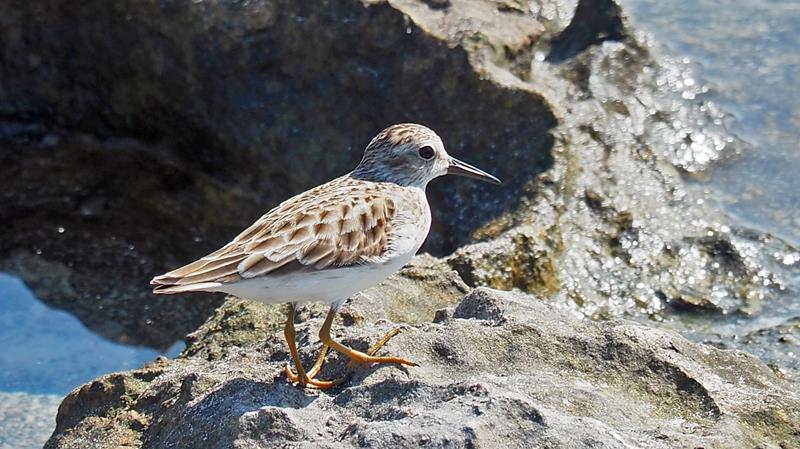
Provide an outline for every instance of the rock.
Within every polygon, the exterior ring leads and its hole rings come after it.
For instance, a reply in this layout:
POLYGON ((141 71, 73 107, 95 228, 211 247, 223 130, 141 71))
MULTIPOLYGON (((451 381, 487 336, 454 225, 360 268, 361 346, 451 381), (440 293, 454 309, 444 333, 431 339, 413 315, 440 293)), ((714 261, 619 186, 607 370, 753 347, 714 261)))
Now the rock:
MULTIPOLYGON (((718 315, 757 313, 765 297, 780 295, 783 275, 797 267, 776 267, 769 254, 789 252, 780 240, 743 229, 684 187, 682 175, 700 176, 711 163, 735 155, 742 146, 722 125, 725 115, 704 98, 707 90, 684 63, 664 55, 632 28, 618 5, 610 0, 550 1, 483 1, 343 0, 315 4, 282 0, 226 1, 41 0, 0 5, 0 136, 4 150, 0 167, 1 220, 19 225, 2 231, 0 268, 20 274, 46 302, 70 310, 98 332, 121 341, 161 346, 214 316, 190 336, 179 360, 160 360, 142 370, 105 376, 76 390, 64 400, 49 447, 211 447, 314 446, 460 446, 679 447, 797 446, 799 398, 786 382, 752 356, 691 343, 673 333, 622 321, 594 323, 574 317, 665 316, 673 312, 718 315), (353 168, 365 144, 380 128, 398 121, 424 122, 440 132, 452 153, 499 175, 506 183, 499 190, 455 179, 429 187, 435 222, 426 250, 433 253, 381 286, 358 295, 341 313, 336 329, 344 342, 364 350, 394 324, 408 323, 385 350, 420 361, 420 368, 379 367, 357 372, 345 388, 311 394, 288 385, 280 372, 288 359, 281 333, 283 310, 239 301, 204 300, 152 299, 145 284, 149 276, 207 253, 283 198, 353 168), (481 288, 460 300, 470 286, 519 290, 512 295, 481 288)), ((304 309, 299 339, 306 362, 312 362, 324 306, 304 309)), ((344 373, 345 362, 334 357, 325 371, 331 377, 344 373)))
POLYGON ((574 8, 567 2, 542 2, 533 9, 545 32, 531 47, 531 62, 507 68, 528 88, 540 93, 552 108, 559 124, 550 131, 554 136, 553 165, 530 183, 519 207, 494 218, 474 233, 479 242, 462 246, 445 259, 469 285, 520 290, 550 298, 554 303, 588 316, 603 318, 625 315, 657 315, 675 311, 710 312, 722 315, 759 310, 765 297, 780 295, 786 270, 772 260, 770 246, 788 246, 774 238, 731 225, 730 220, 685 188, 681 175, 700 173, 716 160, 734 155, 743 145, 721 126, 723 114, 704 98, 705 87, 682 81, 695 78, 690 68, 662 53, 632 28, 616 3, 603 0, 584 0, 574 8))
POLYGON ((710 343, 725 348, 742 348, 758 354, 759 358, 774 370, 778 375, 796 383, 800 383, 800 359, 795 355, 800 353, 800 316, 794 316, 778 324, 774 324, 749 332, 744 337, 733 341, 717 340, 710 343))
POLYGON ((69 311, 96 333, 118 342, 166 349, 203 323, 223 299, 207 295, 179 297, 154 297, 147 285, 154 274, 186 262, 201 252, 213 251, 218 243, 205 237, 224 232, 234 234, 239 231, 241 213, 256 215, 250 197, 237 190, 222 191, 214 180, 157 157, 136 141, 112 145, 85 138, 81 144, 69 144, 55 148, 26 148, 11 146, 3 148, 16 151, 0 151, 0 201, 9 207, 0 208, 0 216, 6 223, 0 241, 0 270, 17 275, 49 306, 69 311), (208 213, 210 203, 217 211, 208 213))
POLYGON ((389 123, 412 120, 429 124, 441 133, 453 153, 495 172, 505 180, 505 188, 489 192, 471 181, 437 182, 429 194, 438 213, 427 249, 441 254, 470 239, 470 231, 499 211, 514 207, 525 182, 551 165, 549 129, 556 125, 550 108, 536 93, 499 83, 482 70, 485 49, 470 39, 467 32, 476 25, 491 27, 491 46, 509 54, 524 53, 543 28, 520 13, 491 3, 431 3, 433 18, 424 4, 347 1, 320 8, 292 1, 142 3, 128 0, 73 2, 49 0, 42 2, 8 2, 0 6, 0 61, 0 144, 3 148, 0 187, 3 203, 0 219, 16 225, 0 230, 0 268, 21 277, 47 304, 70 311, 97 333, 120 342, 165 348, 204 321, 222 301, 211 297, 154 298, 146 283, 152 276, 211 252, 284 198, 352 169, 370 138, 389 123))
POLYGON ((38 2, 6 2, 1 8, 0 137, 4 137, 0 187, 7 208, 0 209, 0 219, 17 225, 0 230, 0 268, 22 277, 47 304, 69 310, 96 332, 118 341, 165 348, 209 317, 222 298, 153 298, 146 283, 151 276, 208 253, 284 198, 353 168, 366 142, 386 124, 405 120, 427 123, 440 132, 451 152, 497 174, 506 183, 497 189, 462 180, 439 181, 429 188, 435 223, 425 249, 444 259, 468 285, 523 290, 591 317, 664 314, 677 309, 722 314, 757 311, 765 296, 779 294, 782 268, 771 266, 764 247, 779 245, 774 239, 744 231, 684 188, 680 174, 699 174, 713 162, 736 153, 741 144, 721 126, 725 115, 703 97, 707 90, 683 63, 662 54, 632 28, 618 5, 610 0, 540 1, 526 5, 513 1, 342 1, 318 7, 288 0, 171 2, 45 0, 38 2))
POLYGON ((469 232, 497 213, 515 205, 525 182, 551 165, 549 129, 557 124, 548 104, 514 80, 499 83, 487 73, 495 58, 481 42, 485 39, 493 51, 524 55, 544 30, 540 24, 500 3, 459 1, 451 3, 347 1, 321 6, 285 0, 233 3, 225 1, 183 2, 155 1, 144 6, 136 0, 90 1, 77 5, 64 0, 37 2, 13 2, 2 5, 2 31, 0 107, 3 113, 0 136, 38 142, 47 136, 34 130, 58 128, 88 132, 101 138, 120 137, 163 144, 158 151, 196 172, 214 178, 230 188, 257 193, 262 205, 273 205, 293 194, 349 171, 357 164, 368 141, 388 124, 406 121, 426 123, 441 134, 451 152, 494 172, 506 182, 503 191, 490 192, 473 182, 442 183, 431 191, 431 199, 442 213, 428 247, 442 253, 469 239, 469 232), (470 34, 484 27, 479 38, 470 34))
MULTIPOLYGON (((576 318, 531 296, 478 288, 456 304, 454 317, 441 323, 422 323, 407 327, 382 351, 416 360, 419 367, 384 366, 359 369, 345 386, 329 391, 303 390, 288 384, 281 371, 289 358, 280 331, 263 340, 232 344, 222 358, 207 359, 203 354, 219 344, 206 334, 176 360, 162 359, 140 370, 105 376, 70 393, 60 407, 57 428, 45 448, 90 447, 389 447, 647 447, 652 448, 697 447, 717 448, 794 447, 800 443, 800 394, 754 357, 740 351, 722 350, 690 342, 676 334, 625 321, 598 323, 576 318)), ((364 348, 389 328, 389 324, 362 323, 335 329, 342 341, 364 348)), ((319 316, 299 325, 304 358, 310 364, 319 345, 314 335, 322 320, 319 316)), ((342 373, 343 362, 334 359, 324 370, 325 376, 342 373)), ((205 325, 223 326, 224 316, 218 315, 205 325)))

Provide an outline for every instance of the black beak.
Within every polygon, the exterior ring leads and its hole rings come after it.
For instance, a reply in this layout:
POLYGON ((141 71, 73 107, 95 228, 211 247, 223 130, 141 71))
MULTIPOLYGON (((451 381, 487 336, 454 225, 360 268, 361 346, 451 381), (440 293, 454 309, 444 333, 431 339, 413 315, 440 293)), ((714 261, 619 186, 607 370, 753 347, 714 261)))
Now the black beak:
POLYGON ((447 172, 449 174, 463 176, 472 178, 495 184, 501 184, 500 180, 494 176, 483 171, 471 165, 451 157, 449 160, 449 166, 447 172))

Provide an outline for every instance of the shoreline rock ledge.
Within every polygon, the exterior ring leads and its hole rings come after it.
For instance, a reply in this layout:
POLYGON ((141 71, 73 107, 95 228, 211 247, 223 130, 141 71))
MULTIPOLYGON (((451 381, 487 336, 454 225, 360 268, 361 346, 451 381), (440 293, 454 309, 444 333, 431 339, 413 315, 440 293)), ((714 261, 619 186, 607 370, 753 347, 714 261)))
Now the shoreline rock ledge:
MULTIPOLYGON (((759 360, 745 352, 719 349, 691 342, 677 334, 622 320, 596 322, 578 318, 526 294, 479 288, 464 296, 456 305, 437 312, 437 322, 408 325, 383 351, 416 360, 420 366, 406 369, 390 366, 357 369, 345 386, 329 391, 304 391, 289 384, 281 371, 289 358, 279 332, 255 343, 216 338, 231 321, 239 328, 257 328, 267 307, 229 300, 197 334, 183 356, 175 360, 159 359, 143 369, 107 375, 79 388, 66 397, 59 410, 57 430, 44 448, 234 448, 299 447, 311 448, 392 447, 466 448, 470 447, 715 448, 793 448, 800 442, 800 394, 759 360)), ((390 328, 392 323, 365 324, 345 319, 351 325, 338 328, 343 341, 363 349, 390 328)), ((314 336, 322 320, 317 316, 298 326, 305 358, 310 364, 319 345, 314 336)), ((333 357, 324 374, 334 376, 344 372, 344 361, 333 357)), ((348 305, 345 317, 359 314, 348 305)))
MULTIPOLYGON (((472 183, 438 183, 429 189, 436 219, 427 249, 445 257, 418 256, 411 267, 348 303, 336 325, 337 338, 362 350, 397 323, 406 327, 383 351, 419 361, 416 368, 376 367, 355 372, 349 382, 335 391, 305 391, 289 385, 281 372, 289 357, 280 331, 283 309, 228 299, 187 341, 187 349, 175 360, 160 359, 139 370, 106 375, 71 392, 60 406, 56 428, 45 448, 479 447, 706 448, 800 448, 800 392, 754 356, 690 342, 675 333, 619 320, 595 322, 578 318, 701 312, 713 318, 756 311, 784 286, 772 255, 782 242, 739 227, 685 190, 681 174, 696 174, 737 149, 738 142, 723 128, 724 115, 703 98, 702 86, 679 83, 690 69, 669 59, 657 60, 613 1, 341 0, 315 3, 283 0, 223 1, 12 1, 2 28, 5 85, 0 87, 0 138, 43 143, 32 151, 9 152, 9 173, 47 173, 32 162, 74 152, 80 166, 132 185, 144 179, 146 189, 90 187, 62 208, 87 240, 105 242, 98 230, 112 229, 106 240, 136 250, 123 260, 112 245, 86 246, 70 235, 68 244, 22 228, 3 241, 7 261, 48 302, 66 289, 43 287, 68 285, 80 300, 63 302, 68 310, 127 312, 88 325, 114 323, 119 340, 157 344, 203 321, 217 303, 155 302, 147 290, 146 279, 231 236, 227 231, 288 196, 352 168, 366 139, 389 122, 420 121, 438 130, 452 151, 501 176, 505 186, 491 191, 472 183), (48 149, 46 142, 88 132, 100 142, 131 141, 130 151, 72 145, 48 149), (104 204, 102 195, 114 195, 107 208, 89 206, 91 219, 73 217, 74 204, 104 204), (42 256, 30 253, 31 242, 48 242, 42 256), (203 244, 184 238, 197 225, 203 244), (142 167, 123 178, 115 167, 142 167), (64 265, 62 272, 25 268, 64 265), (49 260, 62 265, 19 262, 49 260)), ((49 202, 21 200, 5 222, 26 224, 63 201, 62 188, 74 190, 67 177, 53 183, 49 202)), ((310 307, 298 328, 304 360, 311 364, 319 348, 320 309, 310 307)), ((332 355, 325 377, 345 374, 345 362, 332 355)))

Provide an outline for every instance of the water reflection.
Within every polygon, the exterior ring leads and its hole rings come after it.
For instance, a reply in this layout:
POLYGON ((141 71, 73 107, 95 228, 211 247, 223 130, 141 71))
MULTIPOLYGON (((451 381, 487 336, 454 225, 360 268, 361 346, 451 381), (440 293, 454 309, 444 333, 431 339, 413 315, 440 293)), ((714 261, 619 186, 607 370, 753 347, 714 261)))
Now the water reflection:
MULTIPOLYGON (((0 391, 45 394, 65 394, 78 385, 109 372, 138 368, 162 353, 154 349, 124 345, 106 340, 90 331, 69 313, 47 307, 16 277, 0 273, 0 349, 0 391)), ((174 357, 183 349, 183 342, 177 342, 165 354, 174 357)))
POLYGON ((754 144, 754 150, 744 155, 735 163, 719 167, 701 188, 708 188, 730 214, 752 226, 800 244, 800 191, 797 187, 796 175, 800 169, 800 153, 796 149, 800 136, 800 57, 796 44, 800 41, 800 4, 795 0, 698 0, 683 0, 666 2, 657 0, 622 0, 624 4, 643 28, 653 33, 658 41, 672 48, 675 53, 688 56, 702 65, 701 74, 712 83, 716 101, 736 118, 730 128, 739 136, 754 144))
MULTIPOLYGON (((800 39, 800 4, 795 0, 682 0, 667 2, 656 0, 621 0, 636 21, 675 53, 689 57, 703 67, 698 72, 713 85, 714 101, 735 117, 729 126, 734 133, 753 144, 753 148, 733 163, 714 168, 709 179, 691 186, 707 193, 741 224, 776 235, 796 245, 800 243, 800 191, 797 187, 797 174, 800 170, 800 153, 796 150, 800 135, 800 55, 796 44, 800 39)), ((775 260, 787 268, 782 274, 785 290, 766 299, 762 308, 749 314, 710 318, 703 315, 675 314, 666 317, 664 325, 680 331, 691 338, 724 347, 743 349, 755 354, 764 361, 788 372, 787 377, 800 381, 800 280, 796 252, 774 253, 775 260)))

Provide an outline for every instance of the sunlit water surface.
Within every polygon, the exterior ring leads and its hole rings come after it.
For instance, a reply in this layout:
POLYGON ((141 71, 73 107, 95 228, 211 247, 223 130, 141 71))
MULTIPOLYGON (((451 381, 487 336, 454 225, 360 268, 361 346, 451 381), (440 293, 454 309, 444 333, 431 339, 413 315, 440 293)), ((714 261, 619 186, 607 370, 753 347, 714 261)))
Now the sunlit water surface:
MULTIPOLYGON (((620 0, 639 27, 651 34, 672 53, 689 58, 698 68, 697 72, 711 87, 710 99, 732 115, 728 128, 752 147, 732 161, 713 168, 706 179, 690 183, 690 187, 708 194, 735 222, 779 237, 796 247, 800 246, 800 107, 800 0, 620 0)), ((766 362, 792 369, 795 382, 800 368, 800 345, 792 338, 779 337, 776 329, 795 328, 800 321, 800 276, 788 269, 783 275, 786 289, 783 293, 765 299, 763 308, 752 316, 741 315, 724 318, 696 315, 670 316, 665 326, 673 326, 694 339, 721 343, 727 347, 739 347, 753 352, 766 362)))
POLYGON ((717 167, 702 187, 709 189, 727 212, 752 227, 780 236, 796 245, 800 244, 800 0, 621 0, 638 24, 676 54, 688 57, 700 66, 700 75, 711 84, 714 101, 733 116, 730 127, 733 132, 753 145, 753 149, 746 152, 734 162, 717 167))

